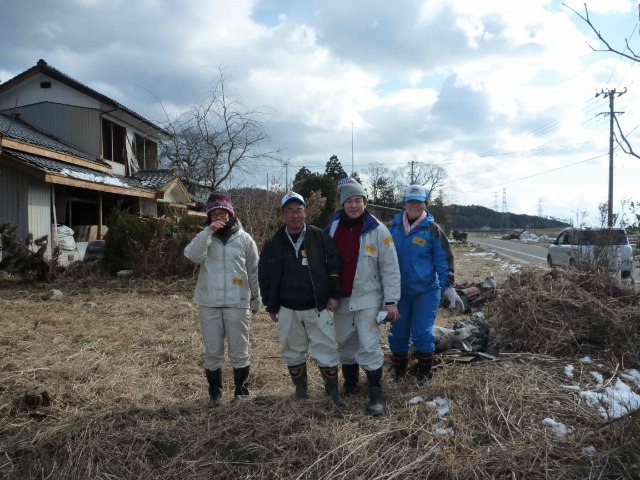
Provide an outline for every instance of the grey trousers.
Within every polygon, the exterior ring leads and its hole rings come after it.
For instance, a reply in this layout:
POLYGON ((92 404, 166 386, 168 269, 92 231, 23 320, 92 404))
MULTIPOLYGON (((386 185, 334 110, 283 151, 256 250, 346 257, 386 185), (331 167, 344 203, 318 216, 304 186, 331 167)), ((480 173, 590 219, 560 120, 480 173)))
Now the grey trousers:
POLYGON ((334 317, 335 329, 340 359, 343 364, 360 364, 364 369, 369 371, 376 370, 383 365, 384 356, 381 346, 380 330, 376 318, 380 308, 371 308, 355 311, 349 311, 349 297, 340 298, 339 306, 334 317))
POLYGON ((306 361, 307 350, 317 362, 319 367, 332 367, 340 364, 337 350, 332 316, 326 309, 320 312, 315 309, 301 311, 291 310, 281 306, 278 315, 278 322, 279 338, 282 349, 282 358, 288 366, 298 365, 306 361))
POLYGON ((204 366, 206 370, 216 370, 224 364, 225 350, 225 337, 228 345, 228 354, 231 365, 235 368, 242 368, 250 364, 248 351, 249 339, 249 330, 251 322, 251 313, 249 309, 241 308, 223 308, 199 306, 199 313, 203 342, 205 347, 204 366))

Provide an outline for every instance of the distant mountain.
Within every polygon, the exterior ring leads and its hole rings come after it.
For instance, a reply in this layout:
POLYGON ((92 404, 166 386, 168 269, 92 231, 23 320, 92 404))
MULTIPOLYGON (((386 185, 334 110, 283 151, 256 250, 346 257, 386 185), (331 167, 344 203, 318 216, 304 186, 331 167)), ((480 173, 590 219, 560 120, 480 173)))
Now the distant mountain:
MULTIPOLYGON (((477 229, 487 226, 493 229, 497 229, 506 228, 502 213, 481 206, 475 205, 466 206, 453 204, 444 207, 449 222, 452 230, 477 229)), ((570 226, 568 223, 554 218, 550 218, 521 214, 507 213, 509 229, 530 227, 539 229, 546 228, 562 228, 570 226)))

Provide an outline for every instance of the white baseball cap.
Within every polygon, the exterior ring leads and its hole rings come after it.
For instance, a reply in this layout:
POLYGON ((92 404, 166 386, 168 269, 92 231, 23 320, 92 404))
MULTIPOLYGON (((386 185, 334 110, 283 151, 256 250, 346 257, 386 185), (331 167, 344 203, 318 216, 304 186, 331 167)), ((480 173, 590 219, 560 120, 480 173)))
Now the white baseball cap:
POLYGON ((283 197, 281 201, 281 209, 284 209, 285 205, 291 201, 295 201, 301 203, 306 209, 306 203, 303 197, 299 194, 295 192, 290 192, 283 197))
POLYGON ((406 187, 404 192, 403 203, 411 200, 416 200, 424 202, 428 199, 429 193, 424 186, 418 185, 411 185, 406 187))

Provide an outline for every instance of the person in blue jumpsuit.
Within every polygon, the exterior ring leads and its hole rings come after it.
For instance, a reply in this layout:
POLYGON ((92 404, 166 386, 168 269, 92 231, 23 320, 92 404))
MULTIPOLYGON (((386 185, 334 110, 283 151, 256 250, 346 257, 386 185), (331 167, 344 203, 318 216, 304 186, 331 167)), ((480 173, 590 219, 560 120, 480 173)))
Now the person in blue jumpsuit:
POLYGON ((406 375, 408 362, 408 353, 412 340, 417 351, 418 364, 416 372, 417 380, 422 383, 431 378, 435 340, 432 330, 442 294, 449 300, 451 310, 462 311, 465 307, 453 287, 454 279, 454 259, 447 237, 428 210, 428 193, 424 186, 410 185, 405 190, 403 200, 403 211, 395 217, 389 228, 396 248, 401 274, 401 297, 398 303, 399 320, 391 323, 388 338, 396 381, 400 380, 406 375))

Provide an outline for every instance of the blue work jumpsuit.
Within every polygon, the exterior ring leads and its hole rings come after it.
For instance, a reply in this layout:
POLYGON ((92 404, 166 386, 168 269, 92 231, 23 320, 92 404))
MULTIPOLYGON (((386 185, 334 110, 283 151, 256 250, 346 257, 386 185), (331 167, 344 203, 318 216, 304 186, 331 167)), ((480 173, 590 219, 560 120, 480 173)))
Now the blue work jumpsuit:
POLYGON ((431 353, 435 350, 435 338, 432 331, 441 297, 441 292, 453 286, 454 276, 453 255, 446 235, 434 220, 433 216, 427 210, 427 215, 421 223, 406 235, 402 223, 403 213, 399 213, 394 219, 389 229, 392 235, 397 253, 401 274, 401 297, 398 303, 398 310, 401 316, 399 320, 391 324, 388 340, 391 351, 396 354, 407 353, 412 340, 418 352, 431 353))

